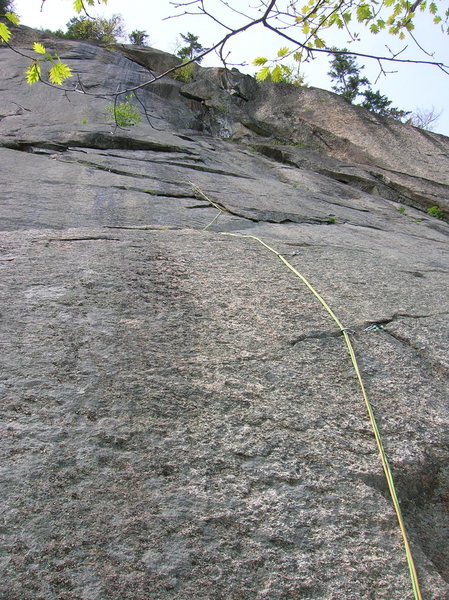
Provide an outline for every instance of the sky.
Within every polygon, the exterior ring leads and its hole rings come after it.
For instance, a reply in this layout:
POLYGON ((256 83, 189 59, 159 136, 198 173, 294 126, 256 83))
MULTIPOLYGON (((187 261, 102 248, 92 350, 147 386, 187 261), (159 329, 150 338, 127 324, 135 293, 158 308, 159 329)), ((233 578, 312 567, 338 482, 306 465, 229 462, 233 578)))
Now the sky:
MULTIPOLYGON (((205 48, 212 46, 227 32, 205 15, 185 15, 186 7, 176 8, 177 1, 169 0, 108 0, 107 4, 88 10, 92 16, 108 17, 121 13, 128 33, 134 30, 145 30, 149 35, 149 44, 156 48, 174 53, 179 45, 179 34, 191 32, 199 36, 199 40, 205 48)), ((424 110, 434 110, 441 113, 433 131, 449 136, 449 77, 436 67, 419 65, 402 65, 383 62, 386 71, 395 71, 379 77, 379 66, 377 62, 367 59, 358 59, 359 66, 363 66, 363 75, 367 76, 375 90, 379 90, 393 101, 393 106, 407 111, 424 110)), ((400 57, 421 60, 437 60, 448 63, 449 36, 444 34, 424 15, 420 15, 414 34, 424 50, 434 53, 434 58, 429 58, 412 40, 400 41, 388 34, 374 36, 365 29, 359 30, 361 41, 348 47, 356 51, 384 56, 390 55, 389 49, 395 53, 406 47, 400 57)), ((256 70, 251 61, 258 56, 275 57, 278 49, 288 44, 278 36, 262 27, 258 26, 236 36, 227 46, 228 56, 227 61, 246 73, 254 74, 256 70)), ((66 24, 74 15, 73 0, 45 0, 42 7, 42 0, 14 0, 16 11, 21 18, 21 23, 36 28, 65 29, 66 24)), ((329 59, 323 55, 302 66, 306 81, 309 85, 330 90, 332 83, 327 74, 329 67, 329 59)), ((225 0, 205 0, 205 5, 215 17, 231 27, 242 26, 248 19, 227 9, 225 0)), ((336 32, 329 42, 339 47, 348 46, 348 34, 336 32)), ((220 58, 212 53, 202 62, 202 66, 220 66, 220 58)), ((233 7, 257 6, 257 1, 227 0, 233 7)))

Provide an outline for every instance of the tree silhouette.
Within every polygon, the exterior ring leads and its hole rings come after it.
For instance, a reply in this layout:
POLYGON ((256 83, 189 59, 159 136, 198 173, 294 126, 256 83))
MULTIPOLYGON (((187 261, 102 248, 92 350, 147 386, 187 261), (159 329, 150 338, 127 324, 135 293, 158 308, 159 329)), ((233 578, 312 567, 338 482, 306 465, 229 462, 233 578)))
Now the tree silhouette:
POLYGON ((131 44, 138 45, 148 45, 147 41, 149 38, 149 36, 145 31, 141 30, 133 30, 129 35, 129 39, 131 44))
POLYGON ((197 56, 206 50, 198 41, 199 37, 189 32, 185 35, 180 33, 180 35, 183 41, 186 45, 180 48, 177 52, 177 56, 184 60, 195 60, 200 63, 203 57, 197 56))

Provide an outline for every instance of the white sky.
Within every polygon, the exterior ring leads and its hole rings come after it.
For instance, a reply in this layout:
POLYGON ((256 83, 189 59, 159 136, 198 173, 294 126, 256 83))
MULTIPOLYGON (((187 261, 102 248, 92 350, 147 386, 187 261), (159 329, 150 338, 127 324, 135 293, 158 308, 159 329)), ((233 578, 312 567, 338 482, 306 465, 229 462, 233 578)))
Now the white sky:
MULTIPOLYGON (((179 33, 193 32, 205 47, 211 46, 223 36, 224 30, 205 16, 194 16, 184 15, 173 18, 168 17, 184 12, 175 8, 173 0, 109 0, 106 5, 90 10, 90 15, 108 17, 118 13, 123 16, 127 31, 144 30, 150 35, 150 46, 170 52, 175 52, 179 33)), ((434 130, 449 136, 449 77, 435 67, 414 65, 385 64, 385 69, 398 72, 381 77, 375 85, 379 69, 375 61, 359 59, 359 64, 365 67, 363 73, 371 81, 373 88, 388 96, 396 107, 412 111, 419 108, 443 111, 434 130)), ((257 70, 250 64, 255 56, 274 57, 278 49, 288 43, 260 26, 241 34, 228 45, 231 54, 228 60, 233 63, 246 63, 246 67, 237 67, 252 74, 257 70)), ((41 12, 42 0, 14 0, 14 4, 23 24, 36 28, 63 29, 73 15, 73 0, 46 0, 41 12)), ((420 16, 415 35, 425 49, 435 53, 435 59, 449 63, 449 36, 445 35, 424 16, 420 16)), ((364 29, 360 31, 364 41, 358 45, 351 44, 351 50, 388 56, 387 46, 395 52, 403 48, 406 43, 401 43, 390 35, 374 36, 364 29)), ((321 57, 303 66, 307 84, 331 90, 331 83, 327 73, 329 66, 329 58, 321 57)), ((227 11, 220 0, 205 0, 205 4, 210 11, 231 26, 245 24, 245 19, 227 11)), ((407 50, 400 56, 422 60, 431 60, 410 39, 407 50)), ((347 46, 347 34, 338 32, 332 39, 332 43, 340 47, 347 46)), ((218 66, 220 62, 217 56, 211 54, 203 62, 203 66, 218 66)), ((250 2, 238 2, 234 0, 233 6, 245 7, 258 4, 254 0, 250 2)))

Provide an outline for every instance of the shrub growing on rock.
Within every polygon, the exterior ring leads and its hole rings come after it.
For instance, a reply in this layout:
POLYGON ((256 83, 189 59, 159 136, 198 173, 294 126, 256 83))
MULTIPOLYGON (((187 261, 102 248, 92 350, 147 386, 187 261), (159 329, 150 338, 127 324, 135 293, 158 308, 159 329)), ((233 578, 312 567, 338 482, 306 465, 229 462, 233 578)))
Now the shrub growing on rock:
POLYGON ((136 105, 132 103, 133 95, 127 95, 124 101, 119 101, 114 104, 107 106, 106 110, 109 114, 109 118, 115 122, 117 126, 124 127, 135 126, 141 121, 141 117, 137 109, 136 105))

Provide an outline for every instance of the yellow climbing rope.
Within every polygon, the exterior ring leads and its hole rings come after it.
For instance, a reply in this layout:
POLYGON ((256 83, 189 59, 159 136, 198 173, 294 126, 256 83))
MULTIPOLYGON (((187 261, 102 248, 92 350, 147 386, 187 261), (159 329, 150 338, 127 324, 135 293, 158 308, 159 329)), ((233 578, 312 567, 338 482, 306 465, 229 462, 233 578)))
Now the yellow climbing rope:
POLYGON ((355 371, 372 427, 383 468, 394 507, 402 536, 415 600, 422 600, 418 578, 401 510, 389 464, 382 441, 381 436, 371 404, 367 395, 354 350, 347 328, 345 328, 332 310, 322 297, 301 273, 296 269, 279 253, 258 237, 250 235, 222 232, 223 235, 246 238, 255 240, 268 250, 277 256, 307 287, 318 300, 334 321, 342 333, 355 371))
MULTIPOLYGON (((344 327, 338 318, 326 302, 304 276, 287 261, 285 257, 259 238, 255 236, 243 234, 220 232, 224 235, 255 240, 269 251, 276 255, 294 275, 298 277, 318 300, 334 321, 342 333, 354 368, 371 424, 385 475, 401 533, 404 545, 411 582, 415 600, 423 600, 421 593, 417 574, 405 526, 390 467, 382 441, 381 436, 371 404, 367 395, 353 346, 348 333, 348 329, 344 327)), ((207 230, 218 218, 221 214, 229 211, 220 203, 214 202, 196 185, 189 182, 198 196, 206 201, 219 211, 217 215, 203 230, 207 230)))

